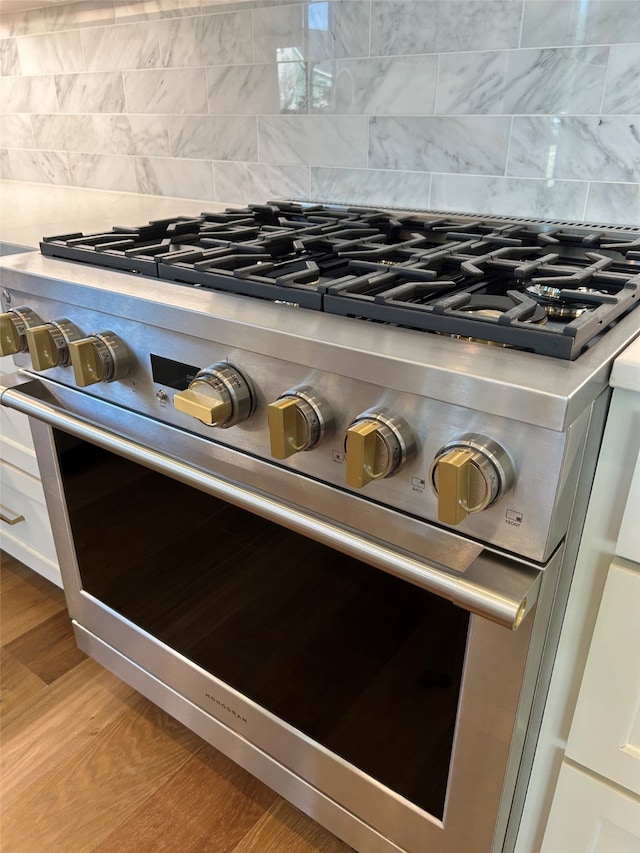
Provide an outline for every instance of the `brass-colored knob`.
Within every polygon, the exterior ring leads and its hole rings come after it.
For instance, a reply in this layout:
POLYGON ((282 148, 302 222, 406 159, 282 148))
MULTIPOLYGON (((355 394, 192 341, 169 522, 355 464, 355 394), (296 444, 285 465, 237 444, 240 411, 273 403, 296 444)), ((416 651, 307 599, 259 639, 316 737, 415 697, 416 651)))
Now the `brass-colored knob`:
POLYGON ((328 404, 310 388, 304 386, 289 391, 277 400, 268 406, 268 422, 270 437, 270 447, 272 458, 284 459, 300 451, 310 450, 319 444, 328 433, 333 421, 328 404))
POLYGON ((193 417, 210 426, 221 425, 227 421, 232 411, 231 401, 227 399, 222 399, 214 394, 213 388, 206 382, 193 383, 190 388, 178 393, 174 396, 174 405, 175 409, 193 417))
POLYGON ((29 308, 25 307, 18 307, 0 315, 0 356, 6 356, 26 351, 27 345, 25 334, 28 329, 42 324, 42 319, 29 308))
POLYGON ((58 366, 67 366, 70 360, 69 345, 70 341, 77 340, 82 337, 78 329, 68 320, 59 320, 31 328, 26 330, 26 338, 33 368, 37 371, 42 371, 58 366))
POLYGON ((125 345, 113 332, 105 331, 78 340, 70 341, 68 345, 70 357, 76 383, 79 387, 84 387, 101 382, 110 382, 124 377, 129 371, 129 356, 125 345))
POLYGON ((512 463, 507 453, 500 445, 482 435, 468 434, 448 444, 438 452, 431 468, 431 484, 438 497, 438 519, 445 524, 457 525, 470 514, 481 511, 496 503, 513 484, 514 474, 512 463))
POLYGON ((351 424, 346 433, 346 484, 354 488, 362 488, 373 480, 389 477, 397 471, 414 452, 415 442, 412 432, 403 420, 384 410, 379 412, 375 411, 365 412, 351 424))
POLYGON ((249 379, 237 368, 228 362, 220 362, 199 371, 187 389, 174 394, 174 409, 197 419, 209 427, 227 428, 242 422, 253 413, 255 406, 255 395, 249 379))

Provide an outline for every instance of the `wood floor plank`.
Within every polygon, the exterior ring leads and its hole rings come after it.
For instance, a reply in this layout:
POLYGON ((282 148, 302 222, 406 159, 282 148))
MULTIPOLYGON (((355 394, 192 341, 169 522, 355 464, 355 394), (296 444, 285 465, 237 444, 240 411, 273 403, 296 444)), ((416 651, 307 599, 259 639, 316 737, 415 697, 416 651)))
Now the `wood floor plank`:
POLYGON ((3 817, 3 847, 13 853, 32 853, 37 850, 77 853, 90 850, 111 833, 114 823, 128 818, 146 798, 164 784, 164 780, 192 755, 200 745, 199 738, 140 695, 129 700, 126 708, 92 741, 72 750, 58 761, 43 768, 31 785, 22 792, 20 798, 6 805, 3 817))
POLYGON ((45 682, 34 673, 7 650, 3 648, 0 652, 0 718, 4 720, 4 716, 11 708, 22 707, 22 703, 29 702, 45 687, 45 682))
POLYGON ((51 765, 63 760, 70 750, 81 750, 101 735, 115 716, 122 712, 123 704, 136 694, 134 690, 92 660, 88 659, 34 698, 27 708, 10 709, 4 717, 0 737, 1 746, 0 763, 4 802, 10 803, 21 796, 21 792, 51 765))
POLYGON ((65 608, 5 645, 7 650, 47 684, 51 683, 82 662, 86 656, 76 645, 70 618, 65 608))
POLYGON ((167 853, 209 850, 218 853, 230 853, 278 798, 274 792, 212 747, 203 743, 201 748, 149 798, 123 823, 92 851, 93 853, 167 853))
POLYGON ((23 567, 3 552, 1 559, 3 566, 7 563, 7 572, 3 571, 4 585, 0 602, 0 642, 5 645, 37 625, 43 620, 65 609, 65 602, 63 592, 36 574, 23 567))
MULTIPOLYGON (((232 853, 351 853, 352 849, 322 827, 312 821, 305 815, 286 801, 279 799, 234 849, 232 853)), ((204 853, 208 848, 202 847, 200 853, 204 853)))

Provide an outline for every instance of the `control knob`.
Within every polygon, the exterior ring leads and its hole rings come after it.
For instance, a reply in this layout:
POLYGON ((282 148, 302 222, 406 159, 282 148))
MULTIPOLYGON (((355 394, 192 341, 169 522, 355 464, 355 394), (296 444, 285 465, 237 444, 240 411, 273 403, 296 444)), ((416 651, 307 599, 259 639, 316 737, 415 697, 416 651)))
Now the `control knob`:
POLYGON ((26 351, 28 347, 26 337, 26 332, 29 328, 41 325, 43 321, 33 310, 27 307, 18 307, 10 310, 6 313, 0 314, 0 356, 6 356, 26 351))
POLYGON ((186 390, 175 393, 174 404, 175 409, 191 416, 212 427, 227 428, 242 422, 250 417, 255 407, 255 395, 249 379, 237 368, 229 362, 220 362, 199 371, 186 390))
POLYGON ((41 371, 58 366, 66 366, 70 363, 69 342, 82 339, 82 334, 72 322, 66 319, 62 319, 26 329, 26 338, 33 368, 37 371, 41 371))
POLYGON ((403 419, 385 409, 367 411, 358 416, 347 430, 345 447, 346 453, 346 483, 353 488, 362 488, 373 480, 391 476, 399 470, 415 451, 415 441, 412 431, 403 419))
POLYGON ((125 346, 121 339, 111 331, 105 331, 75 340, 69 340, 68 345, 70 357, 76 383, 79 387, 84 387, 101 382, 111 382, 122 378, 128 373, 130 365, 129 355, 125 346))
POLYGON ((482 511, 496 503, 514 483, 514 469, 507 452, 496 442, 480 434, 466 434, 450 442, 438 451, 430 470, 432 488, 438 497, 438 518, 441 522, 454 525, 459 523, 470 514, 482 511))
POLYGON ((328 434, 333 423, 333 417, 327 403, 308 386, 303 386, 288 391, 268 406, 268 423, 270 435, 271 454, 273 458, 284 459, 300 451, 310 450, 319 444, 328 434))

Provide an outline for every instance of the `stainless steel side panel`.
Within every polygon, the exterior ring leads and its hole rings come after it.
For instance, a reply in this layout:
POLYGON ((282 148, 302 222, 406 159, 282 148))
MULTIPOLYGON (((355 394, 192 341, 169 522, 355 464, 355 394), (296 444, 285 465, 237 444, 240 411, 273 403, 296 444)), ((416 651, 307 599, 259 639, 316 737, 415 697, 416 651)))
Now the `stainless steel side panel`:
POLYGON ((181 432, 165 424, 122 410, 102 401, 92 401, 91 420, 76 413, 86 404, 86 395, 64 388, 61 395, 73 399, 74 409, 65 408, 59 390, 36 380, 2 393, 2 404, 116 453, 268 519, 441 596, 464 608, 515 631, 536 602, 542 568, 488 550, 475 543, 398 513, 235 451, 181 432))

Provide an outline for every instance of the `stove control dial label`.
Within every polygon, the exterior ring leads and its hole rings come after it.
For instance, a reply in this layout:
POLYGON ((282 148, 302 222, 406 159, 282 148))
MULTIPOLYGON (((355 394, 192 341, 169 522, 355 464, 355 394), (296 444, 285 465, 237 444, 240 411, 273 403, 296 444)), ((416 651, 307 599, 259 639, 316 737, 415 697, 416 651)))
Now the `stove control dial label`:
POLYGON ((272 457, 276 459, 284 459, 300 451, 312 450, 330 433, 334 418, 327 403, 308 386, 303 386, 288 391, 268 406, 268 422, 270 437, 270 448, 272 457))
POLYGON ((109 330, 76 340, 70 340, 68 344, 70 357, 76 383, 80 387, 84 387, 101 382, 110 382, 123 378, 129 372, 129 357, 126 347, 119 337, 109 330))
POLYGON ((28 347, 26 336, 26 331, 30 328, 41 325, 42 321, 40 317, 28 307, 18 307, 0 315, 0 356, 6 356, 26 351, 28 347))
POLYGON ((347 463, 346 472, 346 484, 354 488, 362 488, 373 480, 388 477, 397 472, 415 452, 415 440, 412 432, 404 420, 386 410, 378 411, 372 410, 359 415, 347 430, 345 446, 347 463))
POLYGON ((68 320, 62 319, 27 329, 25 334, 33 368, 38 372, 58 366, 68 366, 70 362, 69 342, 82 339, 82 333, 68 320))
POLYGON ((496 503, 513 484, 514 472, 510 458, 502 447, 487 437, 477 434, 467 434, 449 443, 439 450, 431 467, 430 475, 432 488, 438 497, 438 520, 444 523, 454 525, 458 524, 471 513, 479 512, 496 503))
POLYGON ((249 379, 235 366, 227 362, 220 362, 198 372, 186 390, 176 393, 174 397, 174 408, 199 420, 207 426, 226 428, 242 422, 250 417, 255 407, 255 395, 249 379))

